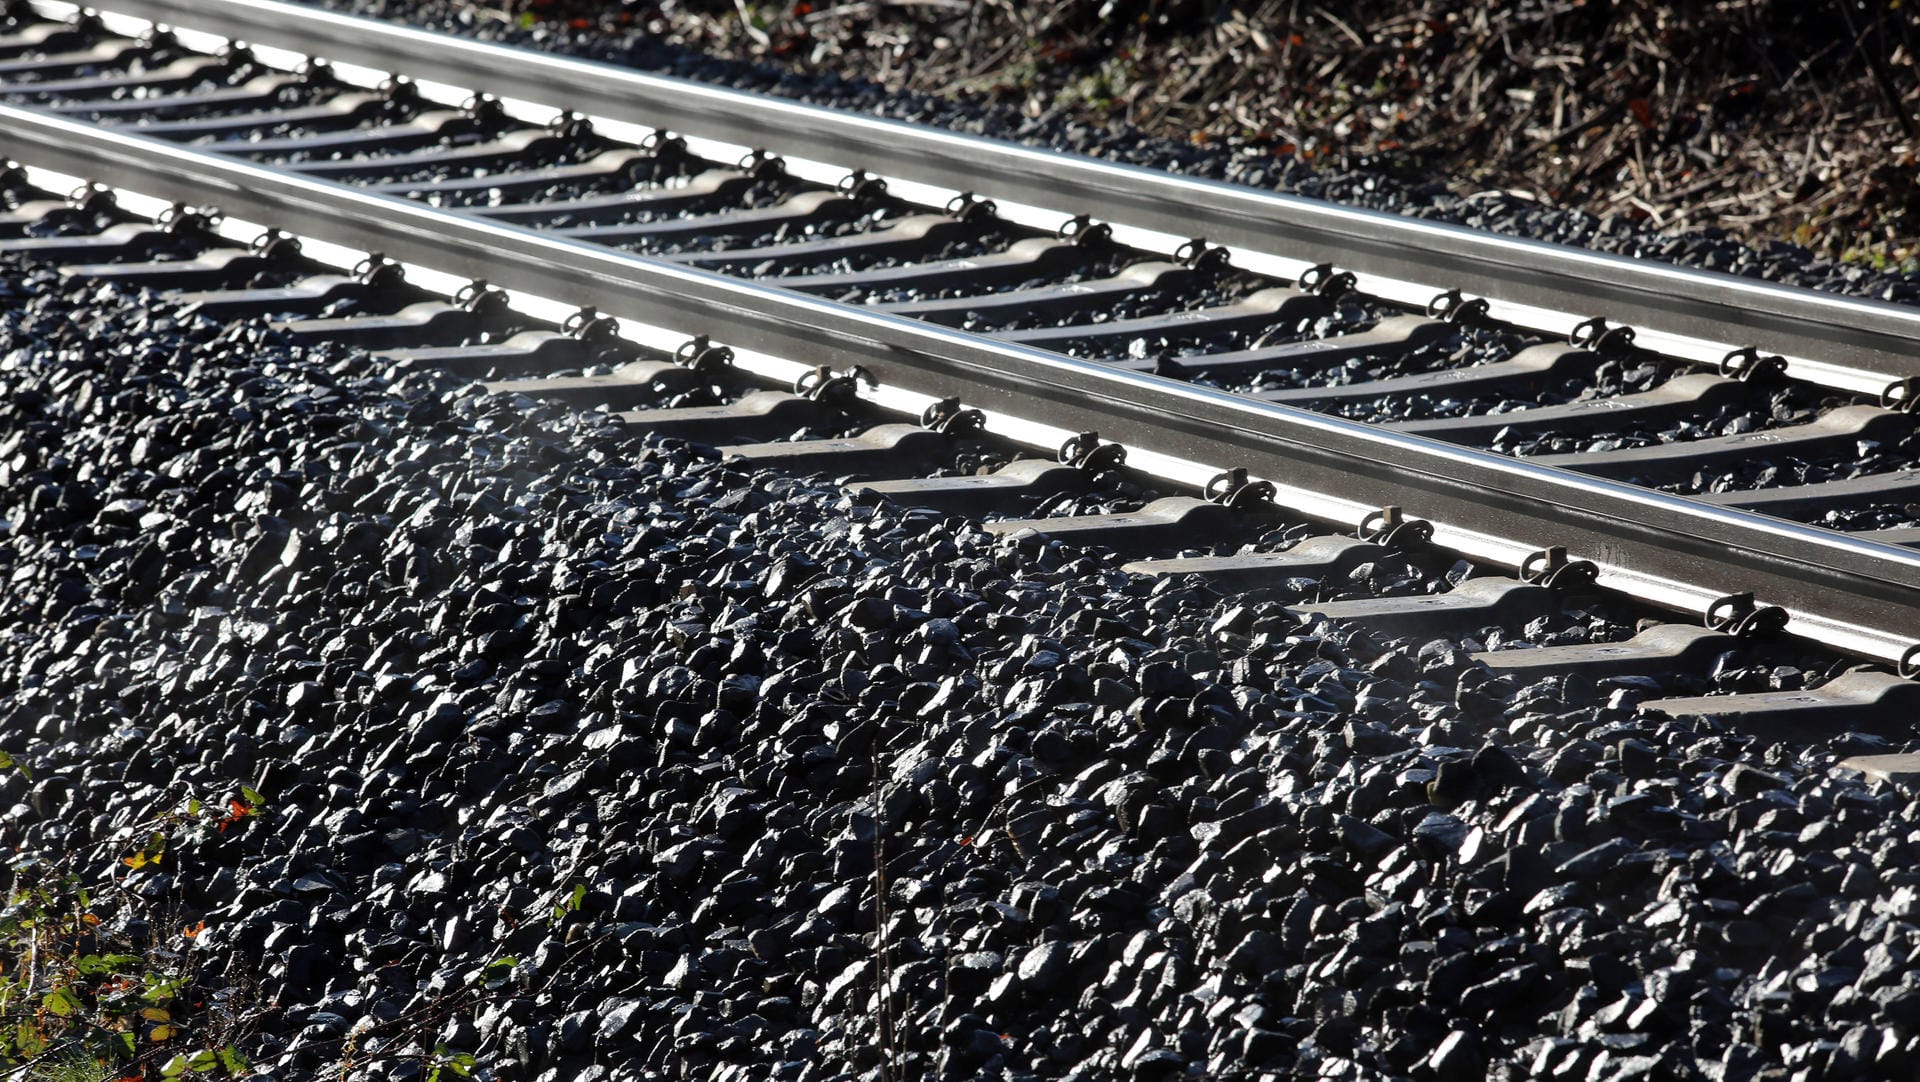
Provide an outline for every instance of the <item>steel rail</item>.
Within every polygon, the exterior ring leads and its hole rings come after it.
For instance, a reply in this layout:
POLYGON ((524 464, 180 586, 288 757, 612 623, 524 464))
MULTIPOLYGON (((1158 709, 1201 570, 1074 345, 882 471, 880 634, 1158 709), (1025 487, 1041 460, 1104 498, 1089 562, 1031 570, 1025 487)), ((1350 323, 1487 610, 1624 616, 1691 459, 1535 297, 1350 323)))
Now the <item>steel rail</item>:
POLYGON ((865 364, 884 384, 1070 430, 1093 430, 1135 449, 1224 468, 1242 466, 1285 487, 1372 506, 1397 505, 1434 522, 1463 554, 1502 566, 1517 567, 1516 553, 1557 544, 1600 565, 1603 583, 1700 613, 1722 596, 1747 590, 1790 611, 1797 634, 1888 663, 1912 657, 1920 628, 1920 553, 1344 420, 817 299, 760 284, 499 224, 29 110, 0 106, 0 147, 23 162, 165 199, 216 206, 229 215, 548 297, 808 364, 865 364))
POLYGON ((1920 310, 1472 230, 866 116, 632 71, 601 63, 481 43, 270 0, 111 0, 111 10, 146 20, 528 101, 560 105, 573 111, 841 165, 940 187, 973 189, 988 196, 1211 242, 1413 283, 1438 293, 1452 288, 1516 306, 1631 324, 1659 348, 1702 361, 1732 348, 1754 348, 1786 358, 1790 371, 1821 382, 1872 390, 1920 374, 1920 310))

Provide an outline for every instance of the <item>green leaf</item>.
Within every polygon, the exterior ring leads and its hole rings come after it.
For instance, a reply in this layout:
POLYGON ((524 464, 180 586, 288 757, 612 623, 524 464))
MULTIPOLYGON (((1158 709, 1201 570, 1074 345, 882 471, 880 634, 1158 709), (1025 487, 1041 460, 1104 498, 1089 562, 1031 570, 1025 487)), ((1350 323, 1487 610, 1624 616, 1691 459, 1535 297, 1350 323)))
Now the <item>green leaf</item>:
POLYGON ((240 789, 241 795, 246 802, 256 808, 261 808, 266 806, 267 801, 260 793, 253 789, 243 785, 240 789))
POLYGON ((94 976, 109 974, 138 966, 141 960, 135 956, 123 954, 106 954, 104 955, 84 955, 73 961, 74 968, 83 975, 94 976))
POLYGON ((432 1054, 432 1066, 427 1078, 427 1082, 438 1082, 443 1065, 447 1058, 446 1046, 442 1043, 437 1043, 432 1054))
POLYGON ((137 1036, 131 1032, 122 1032, 116 1036, 125 1055, 129 1057, 136 1056, 138 1049, 137 1036))
POLYGON ((191 1070, 197 1073, 213 1070, 218 1064, 215 1054, 210 1050, 202 1050, 192 1055, 188 1060, 188 1065, 191 1070))
POLYGON ((550 911, 550 923, 557 925, 564 920, 569 913, 578 911, 586 890, 583 885, 574 887, 572 892, 553 906, 550 911))
POLYGON ((46 1043, 40 1035, 36 1026, 29 1021, 23 1020, 16 1024, 14 1046, 17 1051, 24 1056, 29 1057, 36 1055, 45 1048, 46 1043))
POLYGON ((84 1004, 68 987, 60 987, 44 997, 43 1002, 47 1009, 57 1016, 66 1017, 83 1008, 84 1004))
POLYGON ((140 992, 140 997, 143 1001, 154 1004, 168 1003, 177 996, 180 986, 179 979, 167 979, 150 972, 143 975, 147 986, 140 992))
POLYGON ((569 904, 570 910, 576 912, 581 909, 587 894, 587 887, 583 884, 578 884, 573 888, 569 904))
POLYGON ((190 1068, 189 1061, 185 1055, 176 1054, 167 1061, 161 1068, 161 1074, 163 1078, 179 1078, 186 1074, 190 1068))
POLYGON ((242 1074, 248 1070, 249 1063, 229 1044, 217 1050, 221 1065, 231 1074, 238 1075, 242 1074))
POLYGON ((17 1024, 15 1047, 22 1055, 29 1057, 36 1056, 46 1049, 48 1043, 44 1038, 36 1025, 24 1020, 17 1024))
POLYGON ((481 972, 483 987, 489 990, 495 990, 505 987, 512 978, 519 963, 517 959, 512 957, 503 957, 487 964, 481 972))

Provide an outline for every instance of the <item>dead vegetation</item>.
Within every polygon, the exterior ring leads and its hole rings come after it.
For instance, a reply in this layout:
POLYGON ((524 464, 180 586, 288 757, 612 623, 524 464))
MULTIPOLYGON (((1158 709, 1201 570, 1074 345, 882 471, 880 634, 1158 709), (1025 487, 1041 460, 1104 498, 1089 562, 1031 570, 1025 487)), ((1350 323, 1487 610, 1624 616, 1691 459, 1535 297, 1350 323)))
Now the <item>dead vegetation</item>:
POLYGON ((1192 0, 825 0, 780 4, 698 0, 622 5, 593 0, 515 0, 515 18, 635 29, 718 55, 872 80, 886 87, 999 103, 1026 114, 1129 124, 1163 137, 1217 145, 1261 145, 1331 168, 1365 167, 1408 177, 1449 177, 1460 192, 1499 188, 1672 231, 1717 227, 1748 241, 1791 239, 1827 256, 1900 267, 1920 257, 1920 191, 1915 182, 1920 31, 1911 8, 1893 0, 1814 5, 1795 0, 1683 0, 1673 3, 1530 0, 1507 6, 1457 0, 1368 0, 1340 5, 1288 0, 1236 5, 1192 0))

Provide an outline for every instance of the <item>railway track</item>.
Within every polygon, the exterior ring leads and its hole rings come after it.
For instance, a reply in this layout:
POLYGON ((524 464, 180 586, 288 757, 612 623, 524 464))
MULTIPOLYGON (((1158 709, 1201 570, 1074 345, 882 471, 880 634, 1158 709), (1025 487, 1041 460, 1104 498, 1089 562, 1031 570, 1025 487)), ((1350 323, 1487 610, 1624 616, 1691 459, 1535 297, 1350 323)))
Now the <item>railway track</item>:
POLYGON ((34 1068, 78 1047, 117 1074, 222 1074, 240 1053, 265 1077, 710 1078, 1909 1077, 1920 1058, 1915 816, 1912 459, 1912 311, 1472 234, 375 26, 289 6, 126 2, 110 12, 15 6, 0 35, 0 319, 10 343, 0 362, 0 830, 17 882, 99 918, 1 976, 0 1061, 34 1068))
POLYGON ((1339 577, 1384 555, 1430 549, 1487 571, 1438 595, 1294 602, 1295 610, 1418 637, 1521 626, 1592 590, 1672 620, 1630 638, 1481 653, 1495 672, 1702 673, 1748 638, 1788 633, 1876 668, 1833 667, 1818 686, 1652 700, 1663 711, 1859 729, 1910 718, 1920 669, 1920 479, 1913 408, 1920 400, 1920 311, 1485 235, 883 122, 261 2, 129 0, 100 12, 40 1, 15 8, 0 40, 0 138, 13 159, 3 249, 60 263, 69 275, 166 289, 217 319, 276 319, 295 335, 367 346, 395 363, 453 369, 514 393, 606 408, 630 428, 714 444, 746 462, 846 478, 862 495, 981 518, 1001 535, 1085 542, 1131 554, 1133 574, 1200 577, 1224 591, 1339 577))

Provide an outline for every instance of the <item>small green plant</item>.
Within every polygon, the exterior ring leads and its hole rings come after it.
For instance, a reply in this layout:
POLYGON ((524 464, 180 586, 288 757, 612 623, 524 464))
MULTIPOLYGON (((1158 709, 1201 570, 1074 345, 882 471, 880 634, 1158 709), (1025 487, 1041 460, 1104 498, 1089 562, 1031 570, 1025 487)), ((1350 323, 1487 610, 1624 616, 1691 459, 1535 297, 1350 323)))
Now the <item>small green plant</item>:
POLYGON ((444 1044, 436 1045, 434 1051, 428 1059, 426 1076, 427 1082, 442 1082, 443 1070, 461 1078, 470 1077, 477 1061, 473 1055, 465 1053, 450 1053, 444 1044))
POLYGON ((101 1066, 77 1052, 56 1058, 50 1057, 42 1060, 27 1077, 35 1082, 100 1082, 103 1076, 101 1066))
POLYGON ((486 991, 497 991, 507 987, 513 980, 520 963, 516 957, 504 956, 493 960, 468 975, 469 985, 477 984, 486 991))
MULTIPOLYGON (((169 931, 134 938, 107 932, 101 912, 111 914, 118 898, 103 906, 85 880, 69 866, 27 858, 12 867, 13 881, 0 912, 0 1066, 18 1078, 128 1082, 148 1078, 240 1078, 249 1072, 248 1064, 230 1042, 238 1026, 230 1013, 222 1018, 204 1011, 208 991, 200 979, 191 949, 205 922, 168 921, 169 931)), ((218 838, 261 813, 267 801, 244 786, 239 797, 217 807, 192 797, 121 832, 110 848, 93 856, 119 869, 119 877, 99 890, 124 890, 124 880, 169 866, 175 848, 218 838)), ((28 769, 2 753, 1 769, 28 769)))
POLYGON ((557 926, 570 914, 580 911, 588 892, 585 884, 576 884, 568 894, 553 907, 550 914, 551 924, 557 926))
POLYGON ((223 1072, 234 1077, 240 1077, 248 1071, 248 1063, 228 1045, 216 1050, 203 1049, 191 1054, 176 1054, 160 1067, 161 1077, 167 1079, 180 1078, 195 1074, 212 1074, 223 1072))

